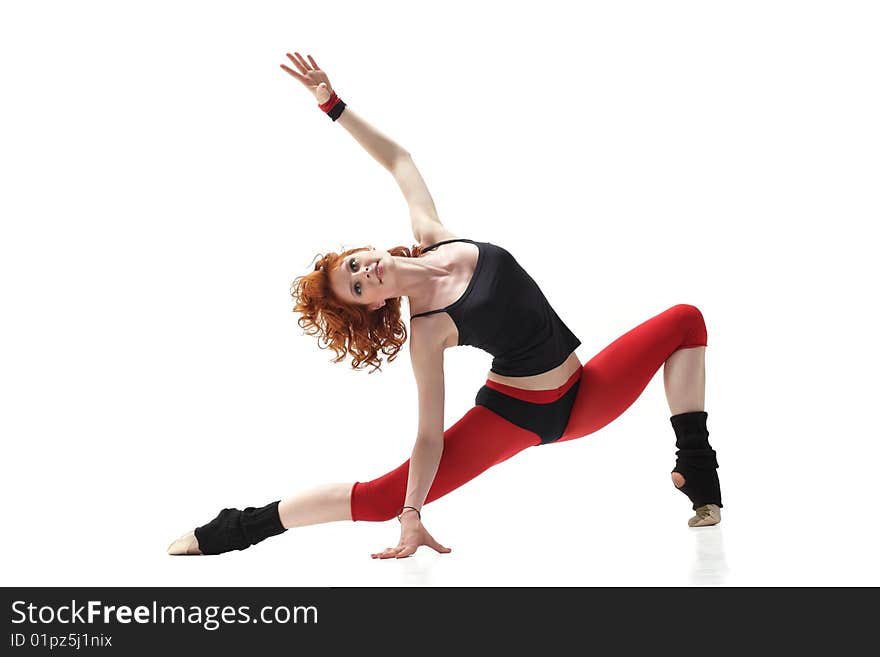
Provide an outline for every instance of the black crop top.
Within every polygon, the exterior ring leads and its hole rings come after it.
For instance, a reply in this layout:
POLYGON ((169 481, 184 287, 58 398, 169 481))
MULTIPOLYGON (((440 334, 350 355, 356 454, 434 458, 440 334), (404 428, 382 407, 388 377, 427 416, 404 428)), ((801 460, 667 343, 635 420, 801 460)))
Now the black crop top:
POLYGON ((412 315, 411 319, 440 312, 447 312, 457 327, 459 335, 459 345, 470 345, 494 355, 490 371, 503 376, 531 376, 546 372, 562 364, 581 342, 559 318, 536 283, 507 250, 491 243, 462 238, 441 241, 424 249, 423 253, 446 243, 460 241, 476 244, 479 251, 476 267, 467 288, 461 297, 447 307, 412 315))

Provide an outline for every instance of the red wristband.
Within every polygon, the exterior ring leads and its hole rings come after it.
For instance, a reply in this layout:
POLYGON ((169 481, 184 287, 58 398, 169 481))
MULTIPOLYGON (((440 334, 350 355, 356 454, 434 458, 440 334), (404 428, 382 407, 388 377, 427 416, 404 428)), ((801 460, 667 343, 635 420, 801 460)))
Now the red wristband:
POLYGON ((335 91, 332 91, 331 96, 325 103, 319 103, 320 109, 326 113, 332 108, 339 99, 335 91))
POLYGON ((346 107, 346 103, 339 98, 333 90, 330 98, 324 103, 319 103, 319 107, 323 111, 335 122, 342 114, 346 107))

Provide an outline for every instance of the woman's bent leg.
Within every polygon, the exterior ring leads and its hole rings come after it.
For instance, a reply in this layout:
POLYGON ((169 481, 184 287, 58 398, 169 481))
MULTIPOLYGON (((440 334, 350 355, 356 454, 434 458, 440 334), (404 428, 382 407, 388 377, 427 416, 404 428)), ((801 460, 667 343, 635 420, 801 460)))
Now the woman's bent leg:
POLYGON ((705 347, 694 347, 676 351, 666 361, 663 371, 664 386, 671 415, 693 412, 703 411, 705 400, 705 347))
POLYGON ((560 441, 574 439, 597 431, 622 414, 641 394, 660 367, 679 349, 694 349, 694 358, 678 358, 672 372, 666 372, 665 383, 670 410, 674 413, 670 419, 676 434, 677 459, 672 482, 690 498, 697 515, 689 521, 689 526, 708 526, 721 521, 718 509, 722 507, 715 454, 709 443, 703 400, 704 373, 701 360, 707 345, 707 331, 702 314, 694 305, 678 304, 641 324, 614 341, 582 367, 581 383, 566 430, 560 441), (685 374, 693 377, 695 381, 684 381, 685 374))
MULTIPOLYGON (((534 432, 522 429, 483 406, 474 406, 457 422, 444 432, 444 448, 435 478, 425 500, 426 505, 465 483, 490 467, 511 457, 526 448, 540 443, 540 439, 534 432)), ((371 481, 354 483, 351 492, 351 519, 357 521, 384 521, 394 518, 404 503, 408 478, 409 459, 395 469, 371 481)))
POLYGON ((571 440, 597 431, 618 417, 633 404, 659 369, 674 352, 680 349, 707 346, 707 330, 702 314, 694 305, 678 304, 642 323, 612 342, 583 366, 580 387, 565 433, 559 441, 571 440))

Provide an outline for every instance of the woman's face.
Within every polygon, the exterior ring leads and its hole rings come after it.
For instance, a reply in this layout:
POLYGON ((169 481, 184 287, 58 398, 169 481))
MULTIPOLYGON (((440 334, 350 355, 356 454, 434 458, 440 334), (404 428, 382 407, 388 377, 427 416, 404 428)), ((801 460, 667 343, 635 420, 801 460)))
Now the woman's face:
POLYGON ((345 257, 339 266, 330 273, 331 286, 339 298, 356 305, 366 305, 371 310, 377 310, 385 305, 385 299, 394 296, 386 291, 389 289, 387 277, 389 267, 392 263, 391 256, 387 251, 377 250, 368 250, 354 253, 345 257), (378 274, 376 267, 381 262, 381 270, 378 274))

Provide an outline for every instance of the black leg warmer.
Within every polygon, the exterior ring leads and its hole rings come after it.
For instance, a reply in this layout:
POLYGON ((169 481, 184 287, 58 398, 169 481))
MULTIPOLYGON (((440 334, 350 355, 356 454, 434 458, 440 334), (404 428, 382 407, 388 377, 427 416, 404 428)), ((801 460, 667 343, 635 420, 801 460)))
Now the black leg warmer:
POLYGON ((694 510, 707 504, 715 504, 722 508, 719 478, 717 472, 718 465, 715 451, 711 447, 708 441, 708 431, 706 427, 707 413, 703 411, 675 415, 670 418, 676 436, 677 458, 675 468, 671 471, 681 474, 685 479, 685 483, 679 490, 686 494, 692 502, 694 510))
POLYGON ((214 520, 195 529, 195 535, 201 552, 206 555, 220 554, 233 550, 243 550, 269 537, 282 533, 286 530, 281 523, 278 510, 280 499, 261 508, 248 507, 243 510, 228 508, 222 510, 214 520))

